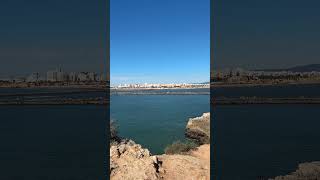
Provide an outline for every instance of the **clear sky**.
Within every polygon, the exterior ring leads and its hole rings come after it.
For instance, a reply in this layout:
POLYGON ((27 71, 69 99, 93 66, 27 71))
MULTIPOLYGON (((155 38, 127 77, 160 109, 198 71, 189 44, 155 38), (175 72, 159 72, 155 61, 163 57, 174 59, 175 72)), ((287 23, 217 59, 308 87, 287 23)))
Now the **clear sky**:
POLYGON ((209 0, 111 0, 110 4, 111 12, 110 26, 111 60, 111 84, 138 83, 164 83, 205 82, 209 82, 210 66, 210 11, 209 0))
POLYGON ((262 68, 285 68, 299 65, 320 63, 320 53, 319 49, 320 45, 320 1, 316 0, 300 1, 302 0, 266 0, 262 1, 254 0, 214 0, 214 43, 215 47, 214 58, 214 68, 241 67, 249 69, 262 68))
POLYGON ((67 71, 87 71, 106 72, 106 58, 105 54, 106 50, 106 17, 107 9, 105 0, 10 0, 0 0, 0 21, 1 25, 0 32, 0 77, 3 76, 27 75, 33 72, 45 73, 46 71, 61 67, 67 71))

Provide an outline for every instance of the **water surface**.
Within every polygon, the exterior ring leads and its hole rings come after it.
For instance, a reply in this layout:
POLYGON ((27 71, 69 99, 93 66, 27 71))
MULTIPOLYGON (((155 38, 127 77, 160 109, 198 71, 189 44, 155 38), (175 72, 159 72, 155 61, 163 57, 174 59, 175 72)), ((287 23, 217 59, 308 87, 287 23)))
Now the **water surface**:
POLYGON ((205 112, 210 112, 209 95, 119 95, 121 96, 112 95, 110 108, 111 118, 116 121, 119 127, 120 135, 123 137, 132 139, 136 142, 141 144, 146 148, 147 148, 154 154, 160 154, 164 153, 164 150, 167 145, 172 143, 177 140, 184 140, 185 138, 184 133, 188 118, 200 116, 205 112))
POLYGON ((0 169, 1 167, 0 179, 17 180, 23 179, 26 180, 40 180, 47 179, 76 180, 103 179, 104 175, 105 145, 105 140, 104 133, 107 114, 107 108, 103 106, 79 106, 69 105, 67 106, 0 106, 1 121, 0 122, 0 139, 1 143, 0 154, 0 169))

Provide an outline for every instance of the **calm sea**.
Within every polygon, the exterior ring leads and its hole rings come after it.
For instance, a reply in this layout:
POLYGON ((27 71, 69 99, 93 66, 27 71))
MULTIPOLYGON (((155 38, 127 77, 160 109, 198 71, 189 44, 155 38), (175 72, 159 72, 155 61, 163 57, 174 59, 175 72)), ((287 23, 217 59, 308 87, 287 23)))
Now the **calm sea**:
MULTIPOLYGON (((1 119, 0 124, 0 138, 1 142, 0 165, 1 170, 0 179, 10 179, 5 177, 14 175, 13 180, 23 177, 31 177, 30 179, 43 179, 49 175, 51 179, 91 179, 100 179, 103 173, 104 153, 104 132, 106 116, 108 108, 103 106, 0 106, 1 119)), ((320 105, 290 105, 257 105, 223 106, 212 107, 214 123, 215 159, 214 165, 217 178, 225 180, 252 179, 281 175, 293 171, 300 162, 315 161, 320 160, 319 152, 320 148, 318 128, 320 124, 318 113, 320 105)), ((210 111, 209 95, 111 95, 111 103, 110 110, 111 118, 118 123, 120 135, 132 139, 147 148, 154 154, 161 154, 166 146, 177 140, 183 140, 185 128, 188 118, 198 116, 205 112, 210 111)), ((218 88, 211 91, 214 96, 278 96, 294 97, 299 96, 319 97, 320 85, 306 85, 304 86, 267 87, 243 88, 218 88)), ((84 96, 92 96, 85 93, 84 96)))
MULTIPOLYGON (((104 179, 105 173, 104 169, 105 155, 105 138, 104 134, 107 121, 108 108, 105 106, 95 106, 89 105, 79 106, 75 105, 43 106, 10 106, 0 105, 0 140, 1 144, 0 149, 0 179, 7 180, 100 180, 104 179)), ((24 93, 28 90, 18 89, 1 89, 0 93, 24 93)), ((43 90, 31 91, 28 92, 43 92, 43 90)))
MULTIPOLYGON (((287 174, 294 171, 301 162, 320 161, 320 144, 318 140, 320 139, 320 132, 317 128, 320 126, 319 115, 320 105, 297 105, 291 104, 289 105, 232 105, 212 107, 214 127, 215 157, 216 161, 214 164, 217 179, 230 180, 245 180, 268 179, 266 178, 287 174)), ((220 96, 234 97, 241 96, 287 97, 305 96, 306 97, 320 97, 320 85, 312 85, 294 86, 276 87, 234 88, 223 89, 221 87, 211 91, 220 96)))
POLYGON ((116 121, 119 128, 120 136, 132 139, 136 142, 141 144, 146 148, 147 148, 154 154, 163 154, 166 146, 178 140, 185 140, 184 134, 186 125, 189 118, 203 115, 202 113, 210 111, 209 99, 209 95, 112 95, 111 100, 110 109, 111 119, 116 121))

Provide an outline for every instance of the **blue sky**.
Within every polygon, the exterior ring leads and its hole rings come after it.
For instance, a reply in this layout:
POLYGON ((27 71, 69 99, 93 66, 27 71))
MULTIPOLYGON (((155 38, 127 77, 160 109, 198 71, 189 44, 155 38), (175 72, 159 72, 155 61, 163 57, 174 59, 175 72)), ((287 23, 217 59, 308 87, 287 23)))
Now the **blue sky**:
POLYGON ((263 68, 285 68, 300 65, 319 63, 320 55, 319 47, 320 45, 320 25, 319 21, 320 17, 320 1, 314 0, 305 1, 297 0, 270 0, 266 1, 248 0, 214 0, 214 45, 215 47, 213 64, 215 69, 233 67, 242 67, 248 69, 263 68))
POLYGON ((33 72, 39 72, 45 74, 46 71, 60 67, 67 71, 92 71, 106 73, 106 21, 107 23, 106 14, 107 9, 105 0, 54 0, 50 1, 36 0, 0 0, 0 20, 1 24, 0 33, 0 77, 27 75, 33 72))
POLYGON ((111 10, 110 19, 110 56, 111 84, 136 83, 165 83, 202 82, 209 81, 210 67, 210 11, 209 0, 128 0, 111 0, 110 5, 111 10))

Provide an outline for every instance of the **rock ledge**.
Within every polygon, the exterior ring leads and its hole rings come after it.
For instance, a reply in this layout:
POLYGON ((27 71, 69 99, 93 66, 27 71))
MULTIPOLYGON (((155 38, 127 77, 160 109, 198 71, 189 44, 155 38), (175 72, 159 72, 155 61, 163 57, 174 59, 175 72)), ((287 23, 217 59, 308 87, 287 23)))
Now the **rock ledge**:
POLYGON ((148 149, 144 149, 141 145, 137 144, 131 140, 122 140, 121 142, 110 147, 110 179, 113 180, 196 180, 210 180, 210 144, 203 145, 194 150, 191 151, 183 155, 179 154, 171 155, 151 155, 148 149))
POLYGON ((203 115, 199 117, 194 118, 190 118, 187 124, 185 134, 186 137, 191 139, 195 140, 201 144, 205 144, 210 143, 210 113, 203 113, 203 115))
POLYGON ((110 146, 110 175, 111 179, 116 180, 140 180, 145 179, 152 180, 156 180, 160 178, 158 171, 159 171, 159 163, 156 156, 151 155, 148 149, 145 149, 140 145, 131 140, 123 140, 116 145, 110 146))
POLYGON ((320 178, 320 162, 318 161, 314 162, 312 162, 299 164, 298 169, 294 172, 289 175, 281 176, 279 176, 273 179, 269 179, 272 180, 319 180, 320 178))

